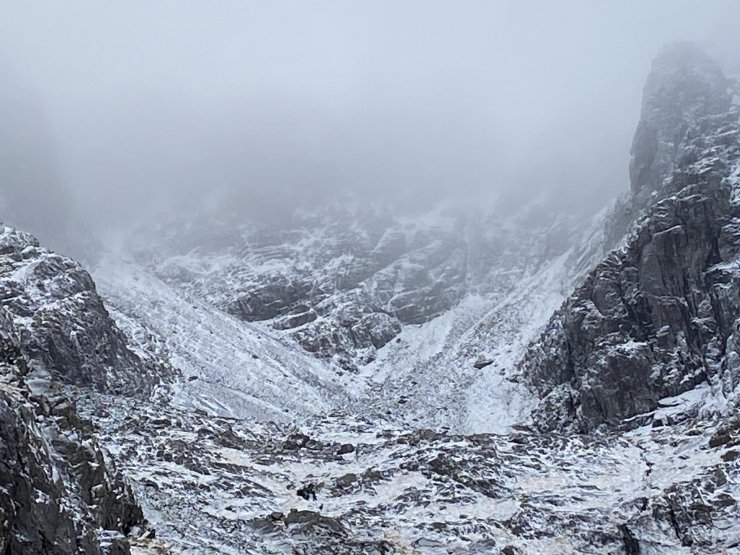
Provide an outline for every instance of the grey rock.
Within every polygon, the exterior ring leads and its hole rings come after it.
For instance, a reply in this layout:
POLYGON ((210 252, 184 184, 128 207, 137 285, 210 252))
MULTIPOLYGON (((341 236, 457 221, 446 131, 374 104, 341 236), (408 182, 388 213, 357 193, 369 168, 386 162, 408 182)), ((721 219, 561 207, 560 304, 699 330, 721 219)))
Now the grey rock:
POLYGON ((727 113, 732 98, 728 93, 728 81, 717 63, 691 43, 677 43, 664 48, 654 61, 643 91, 642 116, 635 134, 631 152, 630 174, 632 195, 640 200, 659 190, 665 179, 669 178, 683 149, 692 126, 699 120, 708 116, 727 113))
POLYGON ((348 444, 344 444, 340 445, 339 450, 338 448, 337 454, 342 455, 352 453, 356 450, 355 449, 354 445, 347 443, 348 444))
POLYGON ((302 312, 289 314, 273 320, 273 327, 276 329, 283 330, 297 328, 315 320, 316 320, 317 316, 315 312, 311 310, 306 310, 302 312))
POLYGON ((0 552, 17 554, 129 554, 129 544, 125 537, 133 527, 146 524, 141 509, 135 500, 132 491, 102 452, 90 426, 79 418, 72 402, 51 382, 48 386, 53 398, 31 392, 24 379, 29 374, 29 365, 20 348, 18 335, 7 312, 0 310, 0 552), (101 541, 101 535, 116 535, 115 541, 101 541))
POLYGON ((481 356, 477 359, 473 365, 474 368, 479 369, 479 370, 491 365, 493 361, 487 358, 481 356))
POLYGON ((667 152, 669 142, 676 151, 670 161, 656 159, 646 177, 635 177, 633 202, 639 202, 643 189, 660 192, 661 198, 650 202, 622 245, 595 268, 552 318, 539 340, 531 346, 520 366, 532 387, 543 399, 533 416, 542 430, 571 425, 584 432, 605 424, 615 425, 630 417, 653 410, 661 398, 679 394, 706 380, 722 384, 729 393, 739 380, 734 329, 737 325, 740 277, 728 263, 738 254, 740 211, 734 199, 736 185, 728 176, 740 153, 738 112, 726 102, 725 82, 715 65, 683 45, 660 56, 648 81, 643 121, 636 134, 645 133, 644 127, 660 121, 658 152, 667 152), (672 125, 681 139, 679 143, 666 138, 672 125))
POLYGON ((267 320, 288 313, 297 303, 306 301, 311 291, 311 283, 291 280, 284 276, 280 275, 265 284, 254 288, 246 295, 232 301, 228 308, 230 312, 247 321, 254 321, 267 320))
POLYGON ((22 350, 34 367, 45 370, 67 385, 91 386, 103 391, 113 391, 136 395, 145 394, 173 370, 143 361, 127 347, 126 340, 111 318, 97 292, 91 277, 78 263, 40 247, 33 236, 2 226, 0 237, 0 303, 17 322, 22 350))

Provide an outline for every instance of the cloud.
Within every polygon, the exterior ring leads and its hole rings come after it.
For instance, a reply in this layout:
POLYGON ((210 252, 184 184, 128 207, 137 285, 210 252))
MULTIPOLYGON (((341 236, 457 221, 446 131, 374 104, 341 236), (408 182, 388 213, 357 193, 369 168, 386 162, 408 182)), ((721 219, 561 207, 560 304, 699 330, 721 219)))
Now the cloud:
POLYGON ((665 42, 682 39, 697 41, 732 71, 738 71, 738 35, 732 27, 740 15, 740 6, 733 0, 506 2, 377 1, 255 2, 221 0, 217 3, 175 0, 111 2, 84 0, 65 2, 27 0, 3 6, 0 21, 0 54, 38 98, 54 140, 60 175, 89 219, 125 222, 143 213, 198 202, 213 190, 229 188, 265 198, 265 191, 294 190, 303 203, 350 191, 364 197, 429 201, 450 196, 484 200, 499 193, 524 197, 550 190, 591 210, 627 187, 628 148, 639 114, 641 87, 653 56, 665 42))

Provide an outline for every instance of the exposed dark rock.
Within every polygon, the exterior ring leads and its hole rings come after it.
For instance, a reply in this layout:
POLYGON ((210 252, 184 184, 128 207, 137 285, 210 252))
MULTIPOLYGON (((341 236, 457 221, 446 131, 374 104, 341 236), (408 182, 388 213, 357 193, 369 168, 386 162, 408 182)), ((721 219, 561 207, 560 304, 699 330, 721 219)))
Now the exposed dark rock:
POLYGON ((632 193, 639 203, 661 188, 665 179, 669 178, 685 147, 693 126, 700 120, 709 116, 726 114, 730 106, 731 97, 728 93, 728 82, 717 63, 691 43, 678 43, 664 48, 654 61, 643 91, 642 116, 634 137, 631 154, 630 173, 632 193))
MULTIPOLYGON (((612 209, 605 227, 605 246, 607 250, 615 247, 646 208, 668 196, 663 187, 668 187, 673 171, 683 158, 696 159, 697 155, 689 144, 696 139, 696 135, 704 133, 702 120, 711 122, 713 117, 722 118, 731 108, 730 84, 715 61, 690 43, 678 43, 664 48, 654 62, 643 91, 642 115, 633 140, 630 166, 631 194, 620 198, 612 209)), ((733 139, 731 135, 718 138, 720 142, 733 139)))
POLYGON ((332 320, 323 320, 311 323, 296 331, 292 335, 304 349, 323 358, 329 358, 339 355, 345 355, 339 362, 347 361, 342 365, 349 369, 355 369, 351 355, 359 350, 371 348, 379 349, 401 332, 401 325, 397 319, 385 313, 379 312, 362 314, 360 310, 348 309, 338 312, 338 317, 332 320))
POLYGON ((740 417, 736 417, 723 425, 715 432, 709 440, 708 444, 710 448, 716 448, 722 446, 730 447, 740 445, 740 417))
POLYGON ((339 448, 337 452, 337 454, 342 455, 352 453, 356 450, 355 449, 354 445, 350 444, 342 444, 339 448))
POLYGON ((649 82, 649 101, 644 108, 645 121, 661 120, 661 138, 673 124, 682 141, 674 157, 650 167, 651 179, 639 177, 635 190, 661 190, 662 200, 654 200, 629 236, 624 247, 609 254, 555 314, 538 342, 531 346, 521 366, 528 380, 543 399, 533 418, 543 430, 571 424, 586 432, 603 423, 616 424, 624 419, 655 409, 660 398, 679 394, 708 379, 732 391, 740 379, 734 334, 740 309, 740 277, 723 263, 735 259, 740 241, 740 208, 734 200, 734 186, 728 178, 731 166, 722 160, 736 161, 740 154, 738 113, 728 105, 713 64, 704 72, 703 57, 681 48, 658 63, 649 82), (704 86, 689 84, 694 93, 677 93, 685 74, 692 79, 708 79, 704 86), (657 116, 662 102, 677 114, 657 116), (669 62, 680 64, 675 73, 666 68, 669 62), (658 188, 655 179, 667 179, 658 188), (690 60, 689 69, 681 65, 690 60))
POLYGON ((475 362, 473 365, 475 369, 482 369, 486 367, 492 365, 493 361, 484 357, 479 357, 475 362))
POLYGON ((627 525, 623 524, 618 527, 621 532, 624 545, 624 550, 626 555, 640 555, 641 553, 640 546, 638 540, 634 536, 632 532, 627 525))
POLYGON ((389 315, 381 312, 367 314, 350 327, 351 333, 354 343, 357 348, 364 348, 372 346, 377 349, 381 348, 401 332, 401 324, 389 315))
POLYGON ((125 338, 109 316, 90 276, 78 263, 39 247, 37 241, 29 235, 5 227, 0 237, 0 246, 4 253, 0 257, 0 304, 18 321, 21 349, 33 364, 51 373, 65 384, 94 387, 102 391, 113 391, 135 395, 145 394, 151 387, 173 371, 165 367, 158 367, 143 361, 127 347, 125 338))
POLYGON ((273 322, 273 327, 276 329, 285 330, 299 327, 315 320, 316 320, 317 316, 315 312, 311 310, 307 310, 296 314, 289 314, 279 318, 276 318, 273 322))
POLYGON ((303 448, 307 446, 311 440, 311 438, 304 434, 299 433, 295 433, 290 435, 283 443, 283 449, 288 450, 297 450, 303 448))
POLYGON ((336 519, 323 516, 317 512, 305 510, 301 511, 296 510, 292 510, 283 519, 286 525, 297 525, 304 529, 319 526, 327 528, 332 532, 344 535, 346 531, 343 525, 336 519))
POLYGON ((63 395, 52 381, 47 386, 52 397, 31 392, 23 379, 29 373, 29 366, 20 348, 18 335, 6 311, 0 310, 0 552, 12 554, 128 554, 129 546, 125 537, 134 527, 145 525, 143 515, 129 487, 102 453, 90 426, 79 418, 72 402, 63 395), (106 530, 106 542, 101 542, 101 530, 106 530))
POLYGON ((228 308, 230 312, 247 321, 268 320, 287 313, 299 302, 304 302, 310 294, 312 287, 310 283, 290 279, 282 275, 272 277, 270 282, 256 287, 250 291, 248 295, 233 300, 228 308))
POLYGON ((317 497, 316 493, 318 488, 314 483, 309 483, 296 490, 296 494, 306 500, 312 500, 316 501, 317 497))

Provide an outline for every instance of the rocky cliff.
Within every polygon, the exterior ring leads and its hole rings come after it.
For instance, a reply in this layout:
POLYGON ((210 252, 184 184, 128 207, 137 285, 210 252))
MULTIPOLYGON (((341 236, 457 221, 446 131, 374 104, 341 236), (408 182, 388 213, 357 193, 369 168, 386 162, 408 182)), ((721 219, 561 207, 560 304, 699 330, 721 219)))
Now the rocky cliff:
POLYGON ((659 399, 687 391, 706 380, 730 397, 738 384, 737 343, 740 274, 736 263, 740 241, 740 209, 738 205, 740 141, 739 110, 732 102, 727 82, 714 62, 683 43, 664 50, 655 63, 645 89, 644 113, 636 134, 631 167, 634 206, 643 208, 621 248, 610 253, 590 274, 552 318, 539 341, 532 345, 522 364, 524 374, 542 399, 535 418, 540 427, 551 429, 567 424, 585 432, 605 423, 613 425, 656 408, 659 399))
POLYGON ((145 363, 127 348, 122 335, 108 315, 89 275, 77 263, 41 248, 34 237, 2 225, 0 236, 0 433, 0 552, 11 554, 57 553, 62 554, 129 553, 128 534, 144 531, 145 520, 141 509, 110 456, 104 453, 97 441, 97 432, 91 421, 80 418, 74 401, 91 392, 107 391, 147 398, 147 392, 168 375, 166 368, 145 363))
POLYGON ((33 376, 28 361, 21 351, 19 338, 12 321, 4 309, 0 309, 0 548, 7 554, 124 554, 129 552, 127 535, 139 529, 143 532, 144 518, 130 488, 117 471, 111 459, 103 454, 92 423, 80 418, 71 399, 66 395, 58 382, 41 380, 33 376))
POLYGON ((643 90, 642 113, 634 138, 631 153, 630 171, 631 191, 636 204, 644 204, 651 195, 659 200, 667 195, 661 191, 678 163, 685 163, 684 157, 697 135, 716 132, 711 116, 723 117, 727 115, 732 103, 731 84, 715 61, 691 43, 679 43, 665 47, 655 59, 643 90))
POLYGON ((166 379, 167 371, 155 364, 146 362, 128 349, 124 336, 115 325, 96 290, 92 278, 77 262, 41 247, 33 236, 0 224, 0 304, 12 317, 18 329, 21 347, 34 369, 41 373, 48 374, 68 385, 93 387, 99 390, 133 394, 144 394, 162 379, 166 379))

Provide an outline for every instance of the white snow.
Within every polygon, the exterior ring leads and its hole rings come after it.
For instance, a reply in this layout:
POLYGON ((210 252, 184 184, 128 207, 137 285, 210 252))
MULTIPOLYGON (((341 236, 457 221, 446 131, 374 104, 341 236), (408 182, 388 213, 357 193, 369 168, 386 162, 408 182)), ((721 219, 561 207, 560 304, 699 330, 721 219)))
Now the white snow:
POLYGON ((177 385, 176 401, 189 408, 200 408, 210 413, 259 419, 288 420, 327 410, 343 397, 336 372, 300 349, 296 344, 276 336, 268 327, 245 323, 211 306, 169 286, 152 274, 118 253, 109 252, 93 271, 99 289, 111 308, 111 314, 142 356, 165 358, 184 373, 185 380, 177 385))

